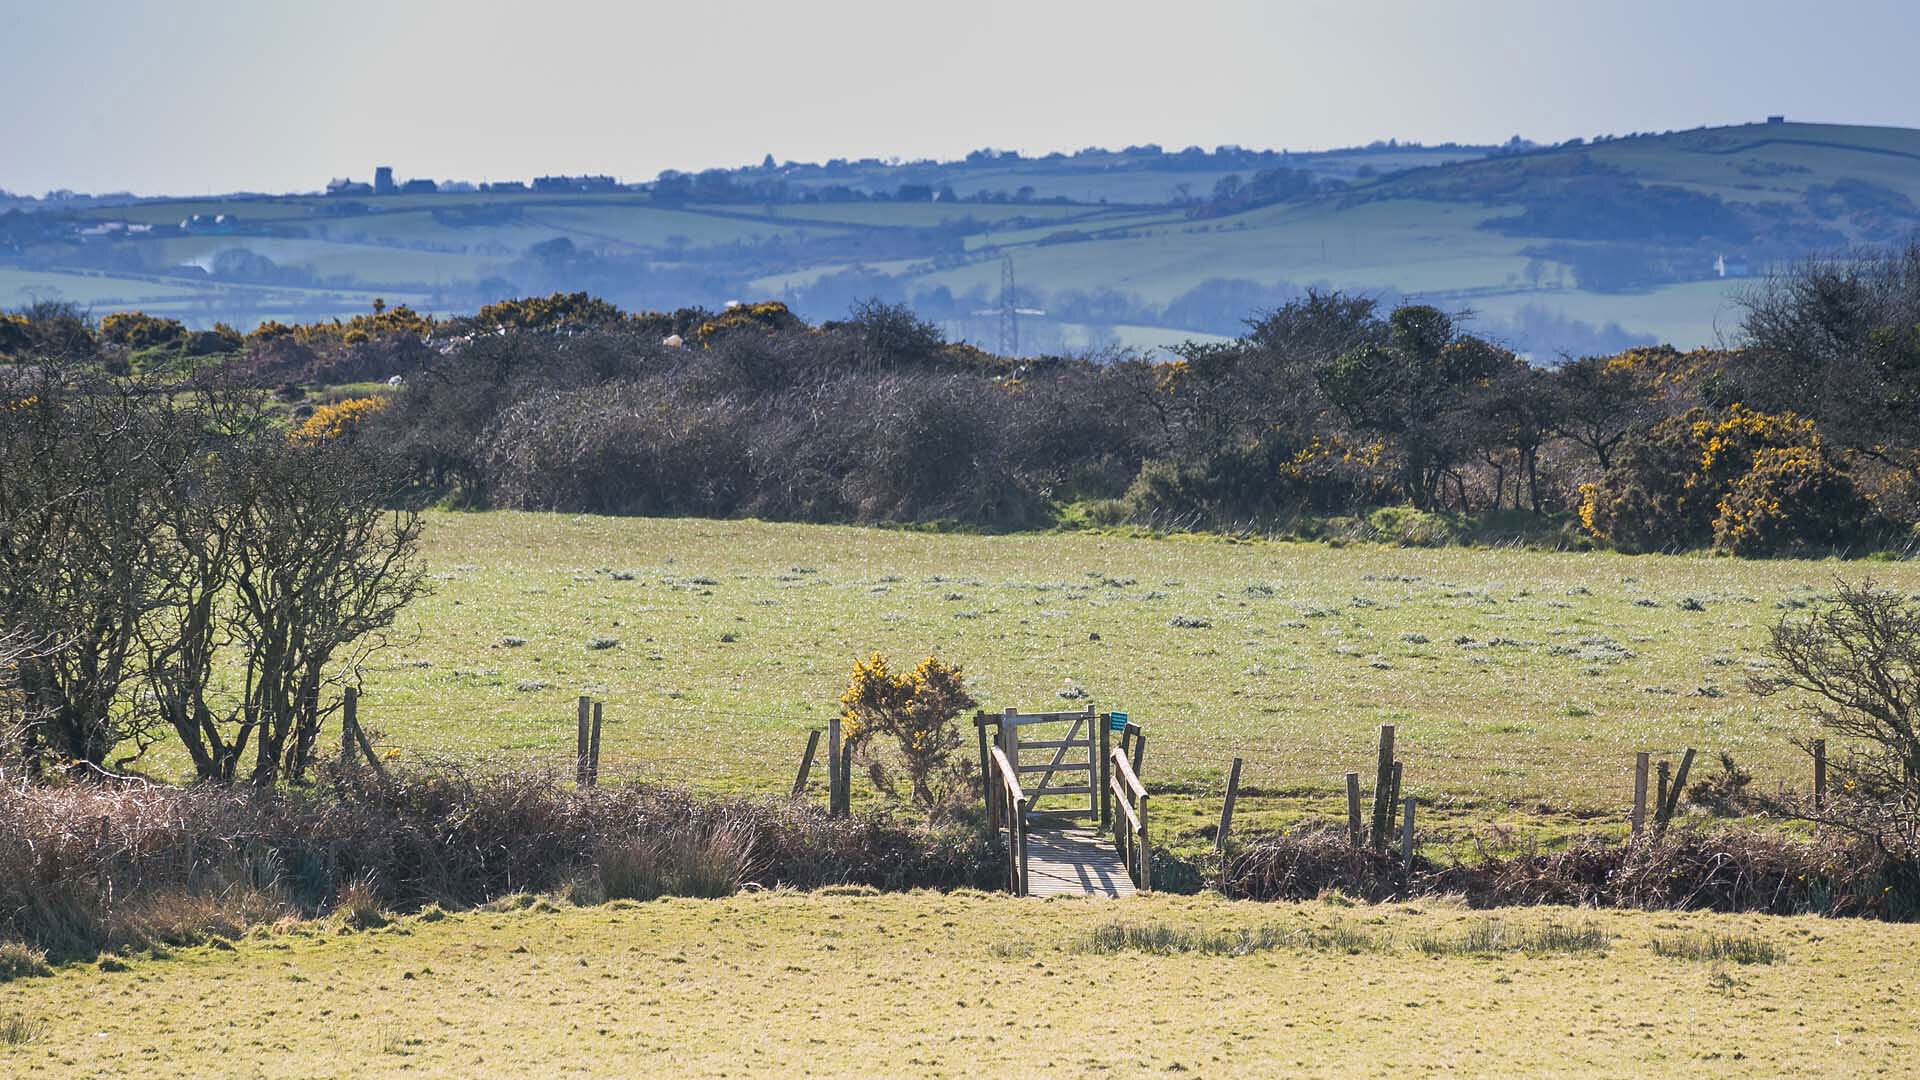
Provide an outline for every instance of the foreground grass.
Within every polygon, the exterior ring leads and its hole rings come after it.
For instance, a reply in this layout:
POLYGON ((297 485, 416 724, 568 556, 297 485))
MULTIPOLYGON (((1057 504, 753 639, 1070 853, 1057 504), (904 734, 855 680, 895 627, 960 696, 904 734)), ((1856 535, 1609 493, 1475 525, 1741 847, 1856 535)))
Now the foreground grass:
POLYGON ((1561 816, 1569 828, 1616 817, 1630 796, 1632 753, 1729 750, 1756 772, 1758 787, 1806 783, 1806 764, 1787 743, 1805 724, 1747 694, 1744 683, 1773 622, 1829 585, 1835 572, 1866 572, 1903 591, 1920 590, 1920 569, 1908 564, 1749 562, 1708 558, 1153 539, 1087 534, 975 537, 803 525, 490 513, 432 515, 426 537, 438 591, 410 613, 400 648, 383 653, 369 676, 362 720, 408 751, 559 759, 572 752, 574 695, 587 691, 606 700, 608 765, 715 786, 775 791, 789 784, 808 729, 825 725, 854 658, 877 648, 904 659, 934 651, 963 664, 987 707, 1076 707, 1087 702, 1131 712, 1151 733, 1147 778, 1164 792, 1214 795, 1230 758, 1245 756, 1249 824, 1266 804, 1287 815, 1339 814, 1342 773, 1369 770, 1376 726, 1397 723, 1408 792, 1440 808, 1500 804, 1561 816))
POLYGON ((1386 907, 1256 904, 1161 896, 1121 902, 1025 901, 975 894, 866 896, 777 894, 570 909, 487 911, 406 920, 351 935, 314 927, 102 968, 89 966, 0 985, 0 1014, 28 1037, 0 1047, 0 1075, 29 1076, 732 1075, 997 1075, 1194 1072, 1204 1075, 1385 1075, 1463 1070, 1477 1075, 1846 1075, 1905 1071, 1919 1042, 1903 1004, 1920 973, 1920 928, 1853 921, 1526 909, 1489 916, 1436 903, 1386 907), (1780 953, 1773 964, 1741 966, 1657 955, 1652 943, 1685 934, 1763 942, 1780 953), (1266 941, 1255 950, 1151 948, 1168 937, 1266 941), (1107 929, 1117 924, 1166 928, 1137 949, 1107 929))

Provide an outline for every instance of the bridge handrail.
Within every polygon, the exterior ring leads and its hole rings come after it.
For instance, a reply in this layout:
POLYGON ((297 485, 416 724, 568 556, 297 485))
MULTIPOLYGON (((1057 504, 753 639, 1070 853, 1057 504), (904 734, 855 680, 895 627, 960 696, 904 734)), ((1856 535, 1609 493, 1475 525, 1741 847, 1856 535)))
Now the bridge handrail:
POLYGON ((1109 784, 1121 814, 1114 817, 1113 822, 1115 844, 1137 887, 1144 892, 1151 892, 1151 850, 1147 826, 1147 792, 1135 773, 1122 748, 1114 747, 1111 752, 1109 784), (1122 826, 1122 816, 1126 827, 1122 826))
POLYGON ((1008 890, 1016 896, 1027 896, 1027 817, 1028 799, 1018 780, 1016 772, 1000 746, 992 746, 989 754, 990 770, 999 776, 1001 793, 1000 806, 991 808, 991 823, 996 832, 1004 825, 1008 834, 1008 890))

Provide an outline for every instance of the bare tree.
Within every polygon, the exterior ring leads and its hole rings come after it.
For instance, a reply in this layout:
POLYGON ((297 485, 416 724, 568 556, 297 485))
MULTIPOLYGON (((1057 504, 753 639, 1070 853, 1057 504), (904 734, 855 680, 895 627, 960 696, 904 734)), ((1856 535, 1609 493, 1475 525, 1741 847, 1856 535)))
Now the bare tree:
POLYGON ((1801 708, 1816 719, 1825 730, 1859 746, 1859 751, 1842 757, 1833 766, 1844 793, 1858 799, 1875 800, 1908 813, 1920 810, 1920 731, 1915 730, 1920 708, 1920 604, 1863 580, 1858 585, 1837 579, 1835 596, 1806 619, 1784 619, 1773 628, 1767 651, 1774 666, 1750 679, 1753 690, 1764 697, 1791 691, 1801 695, 1801 708))
POLYGON ((221 403, 203 413, 207 427, 218 417, 230 443, 222 453, 208 456, 192 490, 169 514, 164 593, 169 602, 145 627, 148 685, 160 711, 181 739, 202 778, 229 782, 244 775, 256 785, 303 778, 313 761, 321 726, 335 705, 324 687, 352 680, 368 653, 382 646, 400 610, 425 589, 417 557, 420 521, 413 511, 389 509, 401 480, 395 458, 353 438, 300 439, 262 423, 258 409, 221 403), (240 649, 239 679, 223 678, 222 659, 240 649))
POLYGON ((4 777, 7 767, 22 763, 20 757, 32 719, 21 691, 19 677, 19 663, 42 650, 23 630, 0 628, 0 777, 4 777))
POLYGON ((61 643, 60 649, 37 651, 14 661, 22 699, 37 721, 27 728, 21 751, 31 773, 57 767, 85 772, 105 766, 116 749, 130 743, 134 751, 112 763, 118 769, 139 756, 158 735, 152 716, 120 692, 138 676, 137 626, 165 601, 153 589, 153 568, 161 556, 162 526, 154 493, 181 483, 183 426, 173 422, 170 396, 126 380, 94 378, 48 365, 0 396, 0 621, 61 643))
POLYGON ((234 547, 235 624, 247 642, 244 718, 255 726, 254 783, 302 779, 312 762, 320 728, 330 708, 322 705, 322 686, 350 678, 368 653, 387 643, 381 634, 426 587, 417 556, 421 522, 415 511, 389 509, 400 485, 400 470, 383 455, 348 439, 312 442, 276 438, 257 442, 247 468, 248 499, 233 519, 234 547))

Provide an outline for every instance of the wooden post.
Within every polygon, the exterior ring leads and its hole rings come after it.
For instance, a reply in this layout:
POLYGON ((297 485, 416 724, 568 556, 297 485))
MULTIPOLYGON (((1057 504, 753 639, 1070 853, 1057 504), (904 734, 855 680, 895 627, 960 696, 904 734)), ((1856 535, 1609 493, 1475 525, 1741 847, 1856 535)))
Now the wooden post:
POLYGON ((587 760, 592 700, 588 695, 580 695, 577 700, 576 778, 577 786, 587 786, 587 760))
POLYGON ((344 689, 344 697, 341 734, 340 763, 342 768, 350 768, 357 748, 354 732, 357 725, 357 704, 358 692, 356 688, 349 686, 344 689))
POLYGON ((1216 837, 1216 851, 1223 853, 1230 829, 1237 796, 1237 791, 1243 763, 1241 757, 1235 757, 1231 766, 1219 828, 1216 837))
POLYGON ((1696 754, 1694 748, 1688 748, 1683 755, 1681 763, 1671 783, 1667 788, 1664 799, 1656 816, 1654 835, 1656 841, 1661 838, 1675 813, 1692 763, 1696 754))
POLYGON ((1102 827, 1107 827, 1112 822, 1111 811, 1111 716, 1103 714, 1100 719, 1098 739, 1099 765, 1095 781, 1099 791, 1099 820, 1102 827))
POLYGON ((1349 834, 1350 846, 1357 848, 1362 846, 1364 839, 1360 792, 1360 774, 1356 772, 1345 773, 1347 799, 1349 834))
POLYGON ((1143 730, 1136 729, 1131 760, 1131 765, 1136 779, 1139 779, 1144 787, 1143 763, 1146 740, 1143 730))
POLYGON ((1655 823, 1657 829, 1667 798, 1667 794, 1671 781, 1671 762, 1663 759, 1656 765, 1657 782, 1654 806, 1655 823))
POLYGON ((588 752, 588 766, 587 777, 589 786, 596 786, 599 774, 600 751, 603 714, 603 703, 596 700, 592 707, 591 727, 588 752))
MULTIPOLYGON (((1396 760, 1393 766, 1391 792, 1389 801, 1390 813, 1397 817, 1401 799, 1403 763, 1396 760)), ((1389 839, 1391 839, 1391 821, 1389 827, 1389 839)))
POLYGON ((1635 765, 1633 807, 1631 818, 1631 836, 1637 838, 1642 834, 1645 822, 1645 814, 1648 791, 1650 756, 1648 752, 1638 752, 1636 756, 1635 765))
POLYGON ((347 687, 343 720, 343 741, 350 738, 352 746, 357 747, 375 774, 385 780, 387 773, 372 747, 358 721, 357 714, 358 691, 347 687))
POLYGON ((1139 889, 1143 892, 1151 892, 1151 847, 1148 832, 1148 796, 1144 792, 1138 796, 1136 805, 1140 824, 1139 851, 1139 889))
POLYGON ((975 717, 976 734, 978 749, 983 804, 989 821, 993 820, 995 789, 991 772, 988 743, 986 735, 987 715, 984 711, 978 711, 975 717))
POLYGON ((1088 810, 1090 818, 1097 817, 1099 810, 1098 796, 1099 786, 1097 782, 1099 769, 1096 764, 1095 757, 1098 742, 1093 728, 1103 724, 1103 717, 1095 712, 1094 705, 1088 704, 1086 711, 1086 736, 1089 755, 1088 770, 1089 805, 1088 810))
POLYGON ((820 737, 820 729, 811 729, 809 734, 807 743, 794 785, 791 792, 791 797, 798 798, 804 794, 811 766, 816 752, 820 737))
POLYGON ((1825 801, 1827 782, 1827 769, 1826 742, 1823 738, 1813 740, 1811 745, 1814 759, 1813 802, 1816 811, 1823 809, 1825 801))
POLYGON ((1404 815, 1401 839, 1401 852, 1403 863, 1410 871, 1413 865, 1415 805, 1415 800, 1412 796, 1404 799, 1404 815))
POLYGON ((1391 818, 1391 790, 1393 782, 1392 770, 1395 735, 1395 725, 1385 724, 1380 726, 1370 839, 1371 846, 1377 849, 1384 848, 1391 818))
MULTIPOLYGON (((1013 776, 1017 779, 1020 774, 1018 714, 1014 707, 1006 707, 1003 713, 1000 729, 1003 751, 1013 772, 1013 776)), ((1031 805, 1031 795, 1028 803, 1031 805)))
POLYGON ((840 717, 836 715, 829 721, 828 749, 829 763, 829 816, 838 816, 840 811, 840 791, 844 766, 842 758, 842 734, 840 717))

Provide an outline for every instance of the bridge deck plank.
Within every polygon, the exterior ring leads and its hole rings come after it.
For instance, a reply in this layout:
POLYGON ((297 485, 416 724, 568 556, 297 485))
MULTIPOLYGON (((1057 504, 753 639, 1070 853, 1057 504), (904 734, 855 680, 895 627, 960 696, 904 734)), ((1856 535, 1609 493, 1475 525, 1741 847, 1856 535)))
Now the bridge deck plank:
POLYGON ((1109 838, 1096 829, 1082 824, 1052 820, 1036 814, 1027 838, 1028 893, 1037 896, 1091 896, 1116 898, 1132 895, 1135 889, 1126 867, 1109 838))

